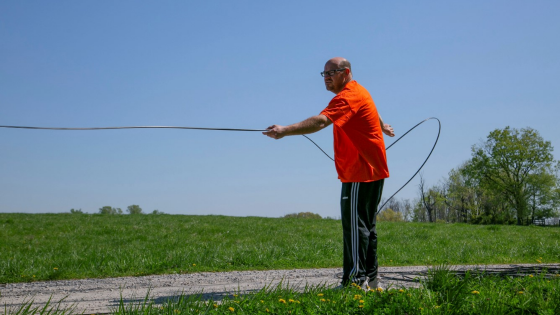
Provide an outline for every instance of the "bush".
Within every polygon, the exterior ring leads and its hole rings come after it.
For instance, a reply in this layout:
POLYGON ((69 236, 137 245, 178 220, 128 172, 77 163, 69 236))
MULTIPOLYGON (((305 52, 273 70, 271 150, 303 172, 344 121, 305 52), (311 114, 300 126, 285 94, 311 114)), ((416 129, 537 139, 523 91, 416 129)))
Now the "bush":
POLYGON ((377 221, 396 222, 403 222, 404 218, 401 212, 395 211, 390 208, 387 208, 379 213, 377 216, 377 221))
POLYGON ((70 209, 70 213, 75 214, 83 214, 84 212, 80 209, 72 209, 74 208, 70 209))
POLYGON ((152 210, 154 211, 150 214, 157 215, 165 214, 165 213, 156 209, 157 210, 152 210))
POLYGON ((284 218, 294 218, 313 219, 322 219, 322 217, 318 214, 313 213, 309 212, 301 212, 299 213, 293 213, 285 215, 284 218))

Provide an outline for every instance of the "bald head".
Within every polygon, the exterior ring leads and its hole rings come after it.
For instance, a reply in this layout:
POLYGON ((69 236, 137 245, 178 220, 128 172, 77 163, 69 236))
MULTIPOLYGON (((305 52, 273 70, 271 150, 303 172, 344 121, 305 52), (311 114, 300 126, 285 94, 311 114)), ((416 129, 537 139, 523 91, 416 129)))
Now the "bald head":
POLYGON ((352 75, 350 62, 344 58, 340 57, 336 57, 327 61, 325 65, 323 74, 324 76, 324 82, 327 90, 337 94, 345 87, 348 82, 352 81, 352 75))
POLYGON ((335 57, 327 61, 327 64, 331 64, 337 67, 338 68, 348 68, 350 71, 351 73, 351 66, 350 62, 346 59, 342 57, 335 57))

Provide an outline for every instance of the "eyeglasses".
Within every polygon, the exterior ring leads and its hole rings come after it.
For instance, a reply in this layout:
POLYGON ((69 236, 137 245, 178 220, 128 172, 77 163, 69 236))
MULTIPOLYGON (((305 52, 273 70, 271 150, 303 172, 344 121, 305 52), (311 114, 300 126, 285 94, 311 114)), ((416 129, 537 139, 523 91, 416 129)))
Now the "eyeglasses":
POLYGON ((321 76, 324 77, 329 77, 334 75, 335 73, 340 72, 346 70, 346 68, 341 68, 339 69, 332 70, 328 71, 325 71, 321 72, 321 76))

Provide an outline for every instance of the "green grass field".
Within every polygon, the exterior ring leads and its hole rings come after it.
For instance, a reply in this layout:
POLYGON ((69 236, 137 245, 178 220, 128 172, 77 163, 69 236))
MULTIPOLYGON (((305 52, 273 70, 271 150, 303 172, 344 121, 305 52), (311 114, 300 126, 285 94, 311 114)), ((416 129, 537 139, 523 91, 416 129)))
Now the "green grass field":
MULTIPOLYGON (((23 214, 0 214, 0 283, 25 282, 43 280, 92 278, 209 271, 256 270, 272 269, 340 267, 342 263, 342 235, 340 221, 324 219, 319 220, 249 217, 159 215, 23 214)), ((456 264, 548 263, 560 263, 560 228, 513 226, 483 226, 458 224, 394 223, 382 222, 378 224, 379 260, 381 266, 456 264)))

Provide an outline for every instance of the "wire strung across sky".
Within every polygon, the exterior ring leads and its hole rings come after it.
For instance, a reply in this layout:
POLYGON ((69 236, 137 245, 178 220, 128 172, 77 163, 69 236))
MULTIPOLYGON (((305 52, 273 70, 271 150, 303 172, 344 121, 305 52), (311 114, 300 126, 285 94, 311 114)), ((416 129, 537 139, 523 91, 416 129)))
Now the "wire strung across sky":
MULTIPOLYGON (((22 129, 45 130, 72 130, 76 131, 97 130, 135 129, 179 129, 196 130, 219 131, 234 131, 257 132, 265 132, 269 130, 251 129, 225 128, 188 127, 184 126, 129 126, 107 127, 90 127, 82 128, 60 127, 45 127, 23 126, 8 126, 0 125, 0 128, 22 129)), ((410 132, 423 123, 429 120, 435 119, 438 123, 438 133, 432 149, 422 164, 410 179, 383 203, 378 209, 378 211, 381 209, 399 192, 417 175, 427 162, 434 150, 438 142, 441 131, 441 123, 439 119, 435 117, 430 117, 420 122, 411 128, 385 149, 388 150, 395 144, 410 132)), ((305 135, 302 135, 310 141, 330 159, 333 161, 335 160, 330 156, 318 145, 311 139, 305 135)))

